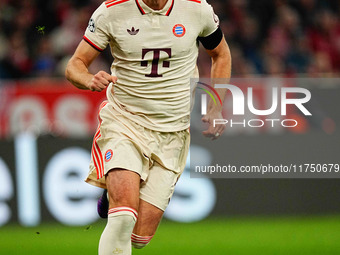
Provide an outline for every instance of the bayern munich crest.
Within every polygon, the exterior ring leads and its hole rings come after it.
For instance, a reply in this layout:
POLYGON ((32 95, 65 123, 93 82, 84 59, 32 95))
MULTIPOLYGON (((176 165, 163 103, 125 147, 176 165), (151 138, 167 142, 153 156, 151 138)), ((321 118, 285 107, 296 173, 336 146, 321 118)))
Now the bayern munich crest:
POLYGON ((105 162, 107 162, 111 160, 113 155, 113 151, 110 149, 106 151, 105 156, 105 162))
POLYGON ((183 37, 185 35, 186 31, 185 27, 181 24, 178 24, 174 26, 173 29, 173 34, 177 37, 183 37))

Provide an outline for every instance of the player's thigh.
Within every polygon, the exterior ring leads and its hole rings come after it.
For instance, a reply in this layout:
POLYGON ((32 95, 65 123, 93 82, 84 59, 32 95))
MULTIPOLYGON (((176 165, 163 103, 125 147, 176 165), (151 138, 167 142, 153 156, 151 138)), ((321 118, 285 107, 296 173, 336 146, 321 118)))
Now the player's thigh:
POLYGON ((123 206, 127 206, 132 208, 138 210, 139 199, 140 177, 137 173, 132 171, 121 169, 114 169, 109 171, 106 177, 106 185, 108 190, 109 198, 109 206, 110 208, 123 206))
POLYGON ((134 228, 133 233, 140 236, 150 236, 154 235, 161 220, 163 215, 164 211, 149 203, 141 199, 139 201, 138 219, 134 228))
POLYGON ((180 174, 166 169, 162 166, 155 162, 154 166, 149 171, 148 177, 145 181, 141 183, 140 194, 140 203, 138 213, 138 219, 134 231, 135 234, 143 236, 150 236, 154 234, 160 222, 164 212, 169 203, 170 199, 173 195, 174 189, 180 174))

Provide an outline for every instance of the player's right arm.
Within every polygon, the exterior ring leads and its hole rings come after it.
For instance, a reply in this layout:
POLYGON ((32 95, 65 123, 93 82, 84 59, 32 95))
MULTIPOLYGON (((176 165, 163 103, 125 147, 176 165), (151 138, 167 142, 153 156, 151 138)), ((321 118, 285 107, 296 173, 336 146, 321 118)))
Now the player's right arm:
POLYGON ((66 68, 65 73, 66 78, 75 86, 80 89, 95 91, 99 92, 105 89, 111 82, 116 83, 117 78, 103 71, 99 71, 99 72, 95 74, 91 74, 88 69, 93 60, 98 56, 100 52, 92 47, 86 42, 83 39, 78 46, 74 54, 69 61, 66 68))

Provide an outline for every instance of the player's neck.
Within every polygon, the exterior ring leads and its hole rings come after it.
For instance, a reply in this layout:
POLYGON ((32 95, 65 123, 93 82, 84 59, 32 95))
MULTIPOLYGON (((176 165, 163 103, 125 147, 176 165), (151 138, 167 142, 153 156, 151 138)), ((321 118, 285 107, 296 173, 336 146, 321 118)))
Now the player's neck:
POLYGON ((163 9, 168 0, 143 0, 144 3, 151 8, 155 10, 159 10, 163 9))

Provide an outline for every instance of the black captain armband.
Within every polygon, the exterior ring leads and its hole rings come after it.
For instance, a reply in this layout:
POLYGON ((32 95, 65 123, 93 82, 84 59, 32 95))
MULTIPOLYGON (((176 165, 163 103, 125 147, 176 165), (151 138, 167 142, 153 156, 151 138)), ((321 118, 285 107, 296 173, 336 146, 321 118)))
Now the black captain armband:
POLYGON ((198 40, 201 42, 205 49, 210 50, 214 49, 218 46, 221 41, 223 37, 223 35, 222 31, 220 27, 218 27, 217 30, 210 35, 206 37, 198 37, 198 40))

